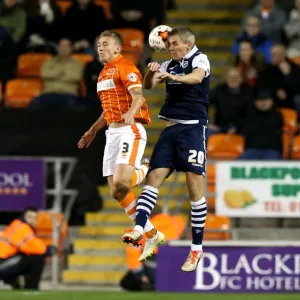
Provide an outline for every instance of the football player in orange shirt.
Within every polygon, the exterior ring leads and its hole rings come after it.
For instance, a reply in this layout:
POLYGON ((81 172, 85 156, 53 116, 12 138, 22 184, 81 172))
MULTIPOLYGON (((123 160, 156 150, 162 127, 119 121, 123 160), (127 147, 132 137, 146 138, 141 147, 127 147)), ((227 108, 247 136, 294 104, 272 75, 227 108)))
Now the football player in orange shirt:
MULTIPOLYGON (((97 92, 102 104, 103 112, 100 117, 83 136, 78 143, 78 148, 85 148, 89 147, 99 130, 107 126, 106 135, 106 143, 103 160, 103 176, 108 176, 108 182, 113 198, 117 200, 131 219, 135 221, 137 201, 136 197, 130 188, 140 183, 145 177, 148 171, 149 164, 141 164, 142 157, 146 146, 147 138, 146 132, 143 124, 150 124, 151 120, 148 107, 143 96, 142 83, 142 77, 139 71, 135 65, 121 55, 123 42, 121 36, 116 32, 108 30, 101 33, 98 43, 98 52, 100 61, 104 63, 104 67, 99 76, 97 86, 97 92)), ((164 235, 156 230, 149 220, 144 229, 147 238, 162 241, 164 240, 164 235)))

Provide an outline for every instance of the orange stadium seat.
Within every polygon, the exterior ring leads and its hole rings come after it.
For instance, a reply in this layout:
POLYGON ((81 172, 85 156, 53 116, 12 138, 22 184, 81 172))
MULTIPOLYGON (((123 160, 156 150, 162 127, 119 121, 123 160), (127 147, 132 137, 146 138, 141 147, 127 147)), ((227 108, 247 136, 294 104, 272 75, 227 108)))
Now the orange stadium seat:
POLYGON ((294 138, 293 143, 291 154, 291 158, 296 160, 300 160, 300 135, 298 135, 294 138))
POLYGON ((7 82, 6 86, 5 97, 5 105, 9 107, 21 108, 22 107, 27 107, 33 98, 37 97, 41 94, 43 86, 43 82, 38 79, 14 79, 7 82))
POLYGON ((72 5, 72 1, 70 0, 60 0, 56 1, 56 4, 59 6, 62 13, 64 16, 66 13, 66 12, 71 5, 72 5))
POLYGON ((80 61, 83 65, 85 68, 85 65, 89 62, 93 61, 94 58, 91 55, 83 53, 73 53, 72 56, 72 58, 79 60, 80 60, 80 61))
POLYGON ((2 82, 0 82, 0 104, 2 102, 3 96, 3 89, 2 82))
POLYGON ((293 132, 295 132, 297 128, 297 114, 296 110, 292 109, 285 108, 281 108, 277 110, 280 111, 283 117, 284 125, 284 129, 293 132))
POLYGON ((240 136, 241 135, 221 134, 215 134, 210 137, 208 141, 207 153, 209 159, 235 159, 237 158, 243 153, 244 149, 244 137, 240 136))
POLYGON ((107 19, 109 20, 113 17, 112 16, 110 8, 110 1, 108 0, 94 0, 94 2, 95 4, 103 7, 105 14, 107 19))
MULTIPOLYGON (((38 220, 36 228, 36 234, 48 245, 52 245, 53 243, 52 237, 53 233, 53 220, 54 216, 53 212, 41 211, 38 214, 38 220)), ((67 222, 64 222, 61 228, 61 230, 59 238, 59 249, 62 249, 64 246, 64 244, 68 234, 68 227, 67 222)), ((60 227, 62 220, 63 222, 63 214, 59 212, 58 217, 59 225, 60 227)))
POLYGON ((18 77, 40 77, 40 72, 43 65, 46 60, 51 58, 52 57, 50 54, 46 53, 24 53, 26 54, 22 54, 18 57, 17 68, 17 73, 18 77))
POLYGON ((129 52, 134 53, 137 55, 137 59, 139 59, 139 58, 143 52, 144 48, 144 34, 141 30, 137 29, 125 28, 123 29, 113 29, 117 32, 122 36, 124 44, 123 47, 123 51, 125 52, 129 52))
MULTIPOLYGON (((214 211, 215 209, 215 197, 211 195, 207 195, 206 197, 207 209, 210 211, 214 211)), ((215 193, 215 184, 208 184, 207 187, 207 192, 210 193, 215 193)))
POLYGON ((282 136, 283 146, 283 158, 286 159, 290 157, 290 155, 292 144, 294 133, 296 132, 297 126, 297 113, 295 110, 291 109, 283 108, 278 109, 278 111, 282 114, 283 120, 283 132, 282 136))
POLYGON ((135 54, 129 52, 125 52, 121 54, 125 57, 125 58, 129 60, 136 65, 137 65, 138 61, 138 60, 135 54))
POLYGON ((231 239, 231 235, 229 230, 231 229, 231 222, 229 218, 224 216, 217 216, 212 214, 208 214, 206 219, 206 223, 204 233, 204 239, 207 240, 227 240, 231 239))
MULTIPOLYGON (((207 167, 207 183, 206 181, 207 187, 207 192, 210 193, 214 193, 215 191, 215 165, 213 164, 209 164, 208 162, 207 167)), ((215 197, 211 195, 207 195, 206 197, 207 205, 209 211, 214 211, 215 209, 215 197)))

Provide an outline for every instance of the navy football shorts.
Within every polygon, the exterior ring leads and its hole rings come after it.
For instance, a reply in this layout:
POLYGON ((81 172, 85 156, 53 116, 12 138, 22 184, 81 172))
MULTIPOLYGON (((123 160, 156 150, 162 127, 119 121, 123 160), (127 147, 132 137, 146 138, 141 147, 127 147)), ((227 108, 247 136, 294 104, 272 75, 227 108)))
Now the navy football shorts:
POLYGON ((161 134, 154 148, 150 163, 151 170, 159 168, 171 168, 173 170, 184 172, 191 172, 205 176, 206 164, 206 151, 207 143, 206 138, 207 126, 199 124, 177 124, 165 128, 161 134))

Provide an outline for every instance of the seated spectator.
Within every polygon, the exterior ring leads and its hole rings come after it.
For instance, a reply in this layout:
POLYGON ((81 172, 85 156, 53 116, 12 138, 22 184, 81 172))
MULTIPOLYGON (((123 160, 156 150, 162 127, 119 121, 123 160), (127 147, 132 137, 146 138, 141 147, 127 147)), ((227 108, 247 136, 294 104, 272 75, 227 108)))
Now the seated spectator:
MULTIPOLYGON (((93 61, 86 64, 84 71, 84 80, 86 87, 87 93, 83 100, 84 102, 83 104, 87 106, 95 105, 96 106, 101 106, 101 103, 97 94, 96 88, 98 80, 99 74, 102 70, 104 66, 100 61, 99 56, 96 49, 93 61)), ((95 48, 99 47, 98 46, 98 38, 96 38, 95 43, 95 48)))
POLYGON ((74 0, 72 6, 68 8, 64 20, 65 34, 73 43, 73 51, 76 52, 94 53, 93 46, 95 38, 105 29, 107 25, 107 21, 105 13, 102 7, 94 4, 92 0, 74 0))
POLYGON ((38 0, 37 6, 33 10, 32 15, 28 21, 28 27, 27 31, 28 39, 27 47, 31 49, 36 49, 40 51, 41 48, 45 48, 56 47, 59 40, 61 36, 62 16, 61 10, 57 4, 52 0, 38 0))
POLYGON ((41 71, 41 77, 44 81, 44 85, 43 94, 39 97, 34 99, 31 103, 31 107, 36 108, 42 108, 55 107, 57 106, 66 108, 71 107, 76 105, 80 89, 80 80, 82 79, 83 67, 81 61, 71 58, 72 46, 71 41, 67 39, 60 39, 58 46, 58 55, 55 57, 45 61, 41 71))
POLYGON ((17 52, 16 45, 9 34, 5 27, 1 26, 0 27, 0 82, 2 82, 2 84, 5 84, 7 80, 8 80, 13 77, 13 70, 15 63, 15 61, 17 56, 17 52))
POLYGON ((227 73, 226 82, 220 84, 215 88, 211 91, 210 100, 210 104, 215 107, 215 118, 213 124, 208 124, 208 136, 215 133, 222 133, 233 132, 240 124, 246 115, 249 108, 253 104, 254 96, 253 90, 247 83, 243 83, 243 79, 240 72, 237 68, 230 68, 227 73))
POLYGON ((242 125, 239 129, 239 132, 245 136, 245 152, 239 159, 268 160, 277 160, 282 158, 282 135, 283 119, 281 113, 276 110, 271 94, 268 90, 260 90, 258 93, 255 101, 253 110, 249 111, 248 115, 246 116, 242 125))
MULTIPOLYGON (((148 259, 142 262, 137 261, 139 257, 142 253, 142 248, 145 241, 145 237, 141 242, 141 248, 137 248, 131 245, 126 247, 126 258, 129 270, 121 280, 120 284, 125 290, 132 291, 154 291, 155 287, 156 277, 155 279, 156 268, 155 264, 156 258, 155 254, 148 259)), ((183 235, 185 227, 185 222, 183 218, 179 216, 172 216, 162 213, 161 208, 157 205, 152 212, 150 220, 156 228, 164 233, 166 240, 178 240, 183 235)), ((154 252, 157 253, 157 250, 154 252)))
POLYGON ((278 43, 282 41, 282 30, 284 25, 286 21, 286 17, 285 12, 281 9, 275 4, 275 0, 260 0, 260 3, 255 6, 254 8, 249 10, 244 17, 242 26, 245 31, 246 29, 246 23, 249 16, 254 16, 258 17, 261 21, 261 31, 266 35, 268 39, 275 43, 278 43))
POLYGON ((25 34, 26 30, 26 13, 24 9, 18 4, 17 0, 5 0, 2 2, 0 2, 0 25, 2 25, 6 27, 8 31, 14 42, 18 45, 20 44, 22 39, 25 34))
POLYGON ((288 23, 284 26, 284 30, 288 41, 287 52, 287 57, 291 58, 300 57, 300 0, 296 0, 295 3, 295 9, 293 9, 290 13, 289 19, 288 23))
POLYGON ((8 225, 8 226, 0 235, 0 280, 2 280, 16 289, 20 289, 21 285, 18 279, 19 276, 23 275, 25 280, 24 289, 39 289, 39 285, 44 267, 45 260, 45 256, 51 256, 56 251, 54 247, 50 246, 47 247, 45 243, 35 235, 35 230, 38 215, 36 209, 32 208, 27 208, 20 219, 16 219, 8 225))
POLYGON ((166 11, 165 6, 165 2, 161 0, 154 0, 150 1, 146 0, 135 1, 131 0, 111 0, 111 10, 113 17, 112 27, 117 28, 132 28, 139 29, 144 32, 145 37, 145 41, 148 40, 148 36, 153 26, 154 27, 163 24, 165 19, 166 11))
POLYGON ((249 41, 242 41, 239 45, 239 52, 231 59, 230 64, 231 65, 238 68, 242 75, 244 82, 249 84, 251 86, 255 86, 258 74, 260 72, 264 69, 265 65, 264 57, 260 54, 255 52, 252 45, 249 41))
POLYGON ((255 16, 249 16, 246 21, 245 31, 242 32, 240 36, 237 37, 233 46, 233 53, 236 54, 239 52, 239 48, 240 42, 245 41, 250 41, 255 51, 264 55, 265 61, 270 64, 271 56, 271 52, 272 42, 267 38, 265 34, 261 32, 261 22, 259 18, 255 16))
POLYGON ((273 95, 276 105, 280 107, 295 108, 294 101, 294 97, 300 93, 300 68, 295 64, 290 61, 286 58, 286 51, 283 45, 276 44, 272 47, 271 52, 271 64, 266 67, 259 75, 257 82, 257 87, 268 87, 273 95))

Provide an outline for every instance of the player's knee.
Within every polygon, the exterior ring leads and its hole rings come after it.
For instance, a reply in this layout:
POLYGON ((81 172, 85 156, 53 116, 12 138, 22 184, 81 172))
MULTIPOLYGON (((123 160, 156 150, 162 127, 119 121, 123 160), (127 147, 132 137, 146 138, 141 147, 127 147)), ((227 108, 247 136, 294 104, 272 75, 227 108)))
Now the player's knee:
POLYGON ((117 200, 118 201, 120 201, 124 199, 130 188, 130 185, 122 181, 117 181, 113 183, 112 194, 113 198, 117 200))

